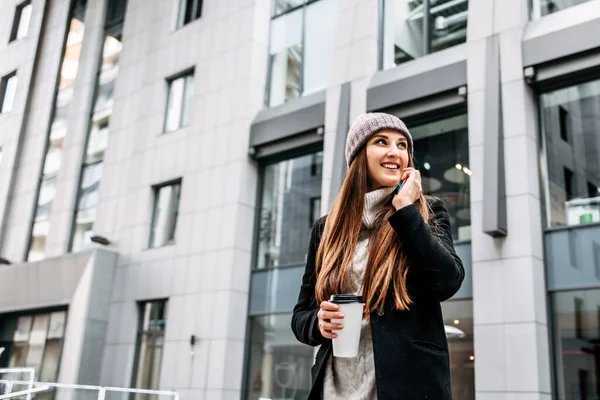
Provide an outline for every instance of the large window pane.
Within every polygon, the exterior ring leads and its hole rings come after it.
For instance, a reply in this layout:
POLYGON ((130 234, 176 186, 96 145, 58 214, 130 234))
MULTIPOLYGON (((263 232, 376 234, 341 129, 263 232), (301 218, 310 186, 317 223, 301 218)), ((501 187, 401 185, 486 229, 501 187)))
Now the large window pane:
POLYGON ((557 393, 555 398, 562 400, 594 399, 600 397, 600 289, 558 292, 551 294, 551 309, 553 320, 555 365, 557 393))
POLYGON ((384 52, 383 57, 385 69, 390 68, 400 63, 465 42, 468 12, 468 0, 385 0, 384 25, 384 52), (427 27, 426 20, 429 24, 429 35, 426 30, 427 27), (430 12, 426 12, 426 3, 430 12))
POLYGON ((38 206, 35 217, 35 222, 30 233, 30 243, 26 258, 27 262, 44 258, 45 247, 49 226, 48 217, 51 211, 52 201, 54 197, 54 188, 55 184, 52 180, 56 178, 61 166, 62 150, 63 142, 67 132, 70 103, 73 97, 74 84, 77 74, 85 28, 82 17, 85 13, 85 3, 74 2, 71 7, 69 19, 69 28, 64 49, 64 55, 61 63, 58 88, 56 88, 57 93, 52 105, 53 118, 47 138, 47 149, 44 158, 44 167, 42 181, 37 200, 38 206), (51 191, 45 186, 52 181, 51 191))
POLYGON ((150 242, 150 247, 157 247, 174 242, 180 195, 181 182, 154 188, 154 205, 151 231, 150 242))
POLYGON ((301 93, 302 53, 302 28, 303 8, 273 20, 271 24, 270 65, 270 84, 269 105, 273 106, 281 104, 291 99, 299 97, 301 93))
POLYGON ((275 1, 274 6, 274 15, 283 14, 273 18, 271 24, 271 31, 268 92, 269 96, 267 104, 272 107, 296 98, 325 88, 328 80, 333 49, 334 34, 337 18, 337 8, 338 0, 320 0, 309 3, 300 1, 275 1))
POLYGON ((423 188, 426 194, 441 198, 444 202, 449 214, 452 227, 453 240, 469 240, 471 236, 470 191, 470 177, 472 172, 469 166, 467 115, 462 114, 457 116, 417 126, 410 126, 411 133, 414 139, 414 153, 417 165, 415 166, 421 171, 423 188))
MULTIPOLYGON (((58 374, 66 321, 66 311, 57 311, 50 313, 39 313, 24 315, 0 315, 0 339, 5 350, 1 357, 4 362, 0 362, 0 366, 13 368, 30 367, 36 369, 36 381, 55 382, 58 374)), ((27 377, 21 374, 4 375, 4 378, 21 379, 27 377)), ((47 393, 35 396, 41 399, 50 399, 47 393)), ((18 386, 14 386, 14 392, 18 386)))
POLYGON ((330 72, 330 67, 333 51, 333 45, 336 23, 336 18, 334 18, 336 11, 336 0, 322 0, 310 5, 306 8, 304 69, 303 92, 305 94, 326 88, 330 72))
POLYGON ((540 103, 542 116, 543 148, 545 155, 545 205, 548 227, 594 223, 600 222, 600 79, 542 94, 540 103))
POLYGON ((452 392, 452 398, 463 400, 475 400, 474 364, 475 360, 474 356, 473 315, 473 304, 472 300, 457 300, 442 303, 442 309, 446 333, 449 349, 452 392))
POLYGON ((314 356, 314 349, 297 341, 290 327, 291 314, 279 314, 252 318, 250 322, 250 359, 247 380, 248 391, 247 396, 248 400, 271 399, 307 399, 311 386, 311 378, 310 369, 313 364, 314 356))
POLYGON ((262 196, 260 213, 259 240, 257 263, 257 268, 270 268, 304 263, 307 249, 307 245, 314 217, 319 213, 314 210, 316 199, 321 195, 321 156, 315 157, 311 154, 264 166, 262 177, 262 196), (317 162, 318 167, 313 166, 317 162))
MULTIPOLYGON (((135 366, 133 387, 141 389, 158 389, 160 378, 167 314, 166 301, 154 301, 140 304, 140 318, 138 328, 138 334, 135 366)), ((137 395, 133 398, 137 400, 146 400, 149 395, 137 395)))

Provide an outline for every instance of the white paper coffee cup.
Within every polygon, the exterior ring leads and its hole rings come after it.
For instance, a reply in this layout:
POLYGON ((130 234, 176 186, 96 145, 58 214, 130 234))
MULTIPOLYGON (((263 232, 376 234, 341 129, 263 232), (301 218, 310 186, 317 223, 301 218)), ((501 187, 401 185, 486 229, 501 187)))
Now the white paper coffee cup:
POLYGON ((343 330, 333 330, 337 337, 332 339, 333 345, 333 355, 336 357, 350 358, 358 356, 358 352, 360 339, 363 310, 362 296, 343 294, 341 295, 332 295, 329 301, 339 306, 339 311, 344 314, 344 319, 332 319, 331 322, 343 324, 343 330))

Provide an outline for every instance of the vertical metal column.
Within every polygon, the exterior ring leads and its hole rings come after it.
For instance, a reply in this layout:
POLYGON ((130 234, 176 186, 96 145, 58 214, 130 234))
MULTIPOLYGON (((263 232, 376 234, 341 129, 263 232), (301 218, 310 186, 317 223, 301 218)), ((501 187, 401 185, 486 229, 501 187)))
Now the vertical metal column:
POLYGON ((431 51, 431 28, 430 5, 430 0, 423 0, 423 55, 429 54, 431 51))

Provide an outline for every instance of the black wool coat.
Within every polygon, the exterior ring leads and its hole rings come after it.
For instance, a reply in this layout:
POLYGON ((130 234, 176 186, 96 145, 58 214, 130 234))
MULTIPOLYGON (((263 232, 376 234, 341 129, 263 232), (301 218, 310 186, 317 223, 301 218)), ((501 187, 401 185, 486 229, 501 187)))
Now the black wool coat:
MULTIPOLYGON (((398 311, 393 308, 393 291, 388 292, 387 305, 382 315, 371 313, 371 319, 377 395, 378 400, 400 399, 405 400, 451 400, 451 392, 448 347, 443 322, 440 303, 454 295, 459 289, 464 278, 464 268, 454 249, 448 213, 440 199, 428 196, 427 200, 435 218, 431 225, 425 223, 415 205, 406 206, 392 214, 388 220, 401 241, 409 261, 409 273, 407 279, 408 292, 414 302, 407 311, 398 311)), ((332 342, 320 334, 317 315, 319 307, 315 299, 315 260, 326 217, 322 217, 314 225, 311 235, 306 266, 297 303, 294 309, 291 323, 293 332, 299 341, 310 346, 321 345, 311 371, 313 384, 308 400, 320 399, 323 384, 326 362, 332 354, 332 342)))

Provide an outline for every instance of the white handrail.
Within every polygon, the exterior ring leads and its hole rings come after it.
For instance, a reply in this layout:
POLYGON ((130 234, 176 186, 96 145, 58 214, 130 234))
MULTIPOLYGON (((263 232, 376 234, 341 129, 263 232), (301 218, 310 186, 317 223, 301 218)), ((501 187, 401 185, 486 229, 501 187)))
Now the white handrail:
MULTIPOLYGON (((39 391, 39 387, 47 388, 45 390, 52 388, 62 388, 80 390, 94 390, 98 391, 98 400, 104 400, 105 398, 106 392, 116 392, 140 394, 149 394, 173 396, 174 400, 179 400, 179 396, 178 392, 161 390, 155 390, 131 388, 108 387, 104 387, 92 385, 67 384, 65 383, 39 382, 34 382, 18 380, 12 380, 0 379, 0 384, 11 385, 11 391, 14 384, 21 385, 29 385, 36 386, 36 388, 31 390, 39 391)), ((28 389, 28 391, 17 392, 23 395, 30 393, 36 393, 28 389)), ((0 397, 1 400, 5 398, 12 398, 10 397, 0 397)), ((15 372, 13 369, 11 372, 15 372)))
MULTIPOLYGON (((27 389, 28 391, 26 400, 31 400, 31 390, 33 390, 33 384, 35 380, 35 369, 33 368, 28 367, 26 368, 0 368, 0 374, 5 373, 29 373, 29 380, 27 383, 28 387, 27 389)), ((12 388, 11 386, 11 390, 12 392, 12 388)))
POLYGON ((26 390, 16 392, 8 394, 0 395, 0 400, 6 399, 10 399, 15 397, 19 397, 25 395, 27 395, 29 399, 30 398, 32 394, 40 392, 49 390, 51 388, 48 386, 38 386, 38 387, 26 390))

